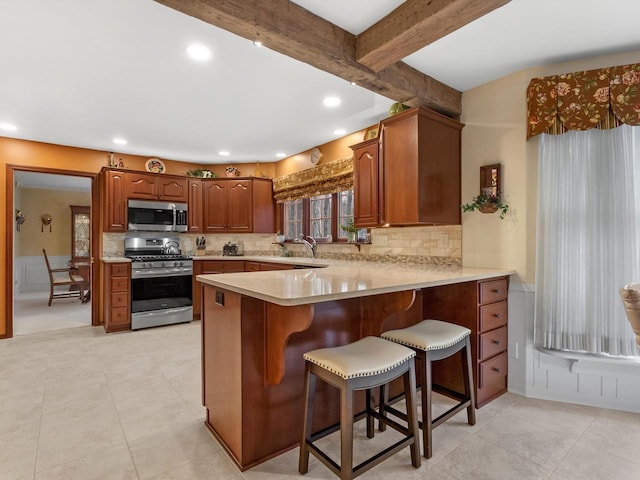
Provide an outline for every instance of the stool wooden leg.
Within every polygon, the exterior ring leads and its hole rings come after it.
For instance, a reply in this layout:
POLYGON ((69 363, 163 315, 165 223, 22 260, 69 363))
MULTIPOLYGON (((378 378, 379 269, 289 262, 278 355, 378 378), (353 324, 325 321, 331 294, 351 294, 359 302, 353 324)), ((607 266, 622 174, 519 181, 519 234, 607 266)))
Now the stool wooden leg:
POLYGON ((471 354, 470 337, 467 335, 463 356, 462 354, 463 362, 465 393, 466 397, 470 399, 470 404, 467 410, 468 424, 475 425, 476 421, 475 402, 472 365, 471 354))
MULTIPOLYGON (((387 384, 385 384, 380 386, 379 390, 380 400, 379 412, 382 417, 385 418, 387 417, 387 413, 386 406, 388 403, 389 390, 387 384)), ((378 430, 382 432, 386 431, 386 424, 384 420, 380 420, 378 430)))
POLYGON ((410 359, 410 368, 404 375, 405 400, 406 402, 408 429, 411 435, 413 435, 414 441, 410 446, 412 464, 415 468, 419 468, 421 465, 421 459, 419 435, 419 429, 417 415, 417 395, 415 375, 415 366, 414 359, 410 359))
POLYGON ((309 451, 307 442, 310 441, 312 433, 312 425, 314 408, 316 376, 310 372, 310 365, 307 363, 305 367, 305 376, 304 411, 303 415, 304 421, 300 445, 299 460, 299 473, 304 474, 308 472, 309 458, 309 451))
POLYGON ((353 391, 350 387, 348 379, 341 388, 341 416, 340 420, 341 438, 341 464, 340 468, 341 474, 340 476, 341 480, 353 480, 353 422, 354 418, 353 413, 353 391))
POLYGON ((375 407, 373 392, 373 389, 366 389, 366 403, 367 415, 366 419, 367 425, 366 430, 367 428, 367 436, 369 439, 374 438, 374 418, 370 413, 374 411, 375 407))
POLYGON ((424 457, 428 459, 432 457, 432 382, 432 368, 429 354, 425 351, 424 356, 422 391, 422 417, 424 457))

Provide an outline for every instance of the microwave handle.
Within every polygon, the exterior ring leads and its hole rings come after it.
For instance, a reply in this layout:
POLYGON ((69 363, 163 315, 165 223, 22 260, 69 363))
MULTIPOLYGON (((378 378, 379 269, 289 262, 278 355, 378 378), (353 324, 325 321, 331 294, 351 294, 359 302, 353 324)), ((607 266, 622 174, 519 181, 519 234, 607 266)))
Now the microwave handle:
POLYGON ((175 204, 172 206, 173 212, 173 229, 175 232, 175 230, 177 226, 177 208, 175 204))

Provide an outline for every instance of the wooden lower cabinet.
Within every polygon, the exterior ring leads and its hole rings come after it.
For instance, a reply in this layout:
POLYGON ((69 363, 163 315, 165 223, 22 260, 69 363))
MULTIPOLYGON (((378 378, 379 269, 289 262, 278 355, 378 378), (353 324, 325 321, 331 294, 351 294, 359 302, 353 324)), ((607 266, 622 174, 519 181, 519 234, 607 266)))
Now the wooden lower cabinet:
POLYGON ((193 265, 193 284, 192 288, 193 296, 193 319, 197 320, 201 318, 202 306, 202 285, 196 280, 196 276, 200 274, 216 274, 238 272, 249 272, 275 270, 289 270, 294 268, 294 265, 288 264, 254 261, 232 260, 194 260, 193 265))
MULTIPOLYGON (((455 323, 469 328, 471 332, 474 383, 477 407, 481 407, 507 391, 508 354, 507 356, 508 336, 507 322, 508 318, 507 302, 508 288, 508 276, 495 279, 475 282, 468 282, 423 289, 423 310, 425 319, 436 319, 455 323)), ((464 392, 460 353, 433 364, 433 383, 459 393, 464 392)))
POLYGON ((105 290, 103 306, 103 315, 105 331, 109 333, 124 330, 129 330, 131 326, 130 293, 131 263, 124 263, 104 263, 103 268, 103 283, 105 290))
MULTIPOLYGON (((203 403, 207 410, 205 424, 220 442, 222 447, 241 470, 245 470, 287 451, 300 443, 303 407, 304 353, 310 350, 346 344, 368 335, 379 335, 383 328, 402 328, 419 321, 422 310, 419 293, 402 292, 284 307, 205 284, 203 301, 202 346, 203 403)), ((328 384, 317 383, 313 431, 318 431, 340 421, 340 392, 328 384)), ((364 411, 365 393, 359 390, 354 396, 354 408, 356 412, 364 411)))

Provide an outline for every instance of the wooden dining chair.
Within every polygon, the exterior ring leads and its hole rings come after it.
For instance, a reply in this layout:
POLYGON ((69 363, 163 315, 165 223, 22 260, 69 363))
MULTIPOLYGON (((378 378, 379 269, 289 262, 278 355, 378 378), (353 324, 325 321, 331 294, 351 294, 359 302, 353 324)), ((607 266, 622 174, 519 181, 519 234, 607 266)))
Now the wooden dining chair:
POLYGON ((50 294, 48 302, 48 306, 51 306, 53 299, 60 298, 70 298, 77 297, 83 302, 85 298, 84 291, 84 285, 85 281, 83 277, 77 274, 77 269, 68 267, 52 269, 49 262, 45 248, 43 251, 44 257, 49 276, 50 284, 50 294), (61 291, 55 292, 55 287, 60 287, 62 286, 75 287, 66 291, 61 291), (67 275, 62 276, 61 273, 66 273, 67 275))

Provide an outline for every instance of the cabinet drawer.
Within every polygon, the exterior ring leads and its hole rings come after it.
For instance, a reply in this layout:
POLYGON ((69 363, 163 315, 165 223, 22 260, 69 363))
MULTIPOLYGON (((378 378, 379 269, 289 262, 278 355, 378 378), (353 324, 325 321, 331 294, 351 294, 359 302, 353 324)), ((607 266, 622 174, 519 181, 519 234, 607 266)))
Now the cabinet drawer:
POLYGON ((480 331, 483 332, 494 329, 507 324, 507 301, 503 299, 503 301, 480 307, 480 331))
POLYGON ((115 264, 111 265, 111 276, 114 277, 128 277, 128 264, 115 264))
POLYGON ((232 260, 230 261, 202 261, 203 274, 214 273, 239 272, 244 272, 244 261, 236 261, 232 260))
POLYGON ((493 383, 499 383, 507 374, 507 353, 505 351, 499 355, 480 364, 479 381, 479 388, 482 388, 488 384, 493 383))
POLYGON ((246 263, 245 261, 245 266, 244 271, 249 272, 261 271, 260 270, 262 265, 258 262, 248 261, 246 263))
POLYGON ((506 299, 508 291, 508 285, 506 277, 498 280, 481 282, 480 284, 480 304, 486 304, 500 301, 506 299))
POLYGON ((118 292, 127 292, 129 288, 129 278, 123 277, 112 277, 111 280, 111 292, 115 293, 118 292))
POLYGON ((122 307, 129 308, 129 301, 128 294, 126 293, 113 293, 111 296, 111 304, 112 308, 122 307))
POLYGON ((482 360, 489 358, 507 349, 507 326, 502 327, 480 335, 479 356, 481 361, 482 360))
POLYGON ((130 316, 128 307, 119 307, 117 308, 112 308, 111 313, 110 324, 115 325, 122 325, 130 323, 130 316))

